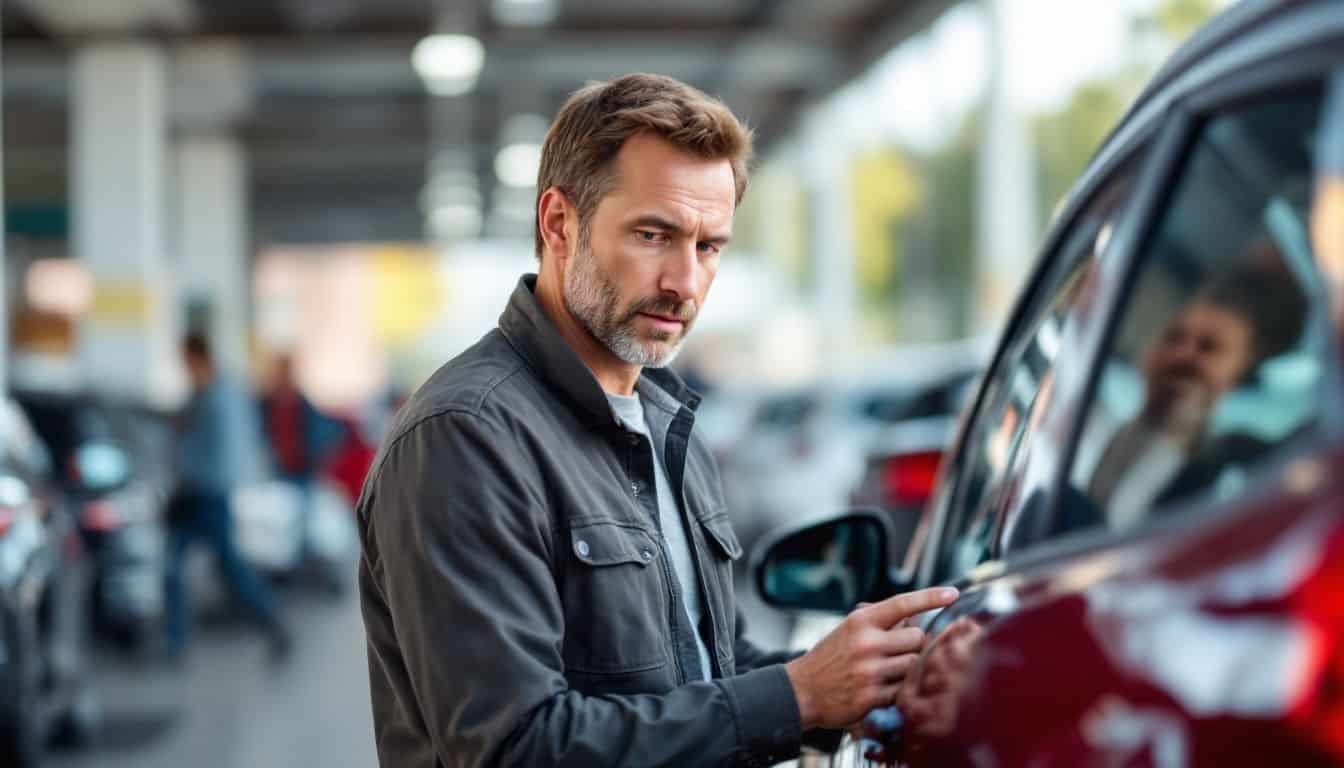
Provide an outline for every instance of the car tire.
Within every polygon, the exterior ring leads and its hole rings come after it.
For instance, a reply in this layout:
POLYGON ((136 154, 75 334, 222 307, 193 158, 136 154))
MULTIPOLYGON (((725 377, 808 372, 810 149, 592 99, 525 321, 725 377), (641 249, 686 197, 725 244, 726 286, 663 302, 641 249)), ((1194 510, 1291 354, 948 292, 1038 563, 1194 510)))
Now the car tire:
POLYGON ((74 696, 69 707, 54 724, 52 740, 56 744, 73 747, 86 747, 95 743, 100 735, 103 722, 103 711, 99 700, 92 686, 85 683, 74 696))

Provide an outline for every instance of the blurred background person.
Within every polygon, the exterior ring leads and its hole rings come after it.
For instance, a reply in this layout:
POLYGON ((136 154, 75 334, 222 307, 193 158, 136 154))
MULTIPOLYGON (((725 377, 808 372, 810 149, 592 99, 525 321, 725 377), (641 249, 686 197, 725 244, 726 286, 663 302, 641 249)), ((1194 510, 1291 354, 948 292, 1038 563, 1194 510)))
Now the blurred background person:
POLYGON ((261 399, 262 422, 272 464, 279 479, 291 485, 299 493, 300 561, 306 559, 315 484, 336 450, 342 447, 343 433, 347 433, 351 425, 342 423, 321 412, 300 389, 296 381, 292 356, 286 353, 278 355, 272 387, 261 399))
POLYGON ((245 391, 213 364, 209 342, 200 334, 189 334, 182 343, 182 354, 191 382, 192 395, 182 416, 178 455, 179 486, 172 501, 167 570, 165 650, 170 659, 180 658, 187 646, 190 608, 184 567, 189 549, 198 543, 211 549, 224 584, 266 633, 272 658, 283 661, 291 650, 292 641, 279 616, 278 601, 266 583, 245 563, 235 541, 230 496, 241 480, 249 453, 257 449, 255 419, 245 391))

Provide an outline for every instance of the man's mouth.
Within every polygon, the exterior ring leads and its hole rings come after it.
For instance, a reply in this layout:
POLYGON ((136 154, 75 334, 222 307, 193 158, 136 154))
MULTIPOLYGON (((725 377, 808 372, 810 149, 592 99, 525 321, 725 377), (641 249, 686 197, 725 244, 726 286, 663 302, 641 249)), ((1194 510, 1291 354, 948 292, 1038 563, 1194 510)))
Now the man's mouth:
POLYGON ((640 314, 651 321, 655 325, 662 329, 669 330, 679 330, 684 327, 685 321, 673 315, 666 315, 655 313, 641 312, 640 314))

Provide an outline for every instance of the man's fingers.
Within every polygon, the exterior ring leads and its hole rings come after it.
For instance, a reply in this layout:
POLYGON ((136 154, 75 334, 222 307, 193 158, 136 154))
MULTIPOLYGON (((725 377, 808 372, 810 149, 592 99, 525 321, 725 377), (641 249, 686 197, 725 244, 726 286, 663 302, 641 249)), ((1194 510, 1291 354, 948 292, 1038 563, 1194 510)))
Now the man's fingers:
POLYGON ((863 609, 866 614, 872 616, 882 628, 890 628, 907 618, 921 613, 948 605, 956 600, 959 593, 954 587, 936 587, 893 596, 863 609))
POLYGON ((907 677, 918 661, 918 656, 912 652, 896 656, 883 659, 881 669, 882 679, 888 683, 900 683, 907 677))
POLYGON ((917 653, 923 649, 925 641, 925 633, 917 627, 901 627, 893 629, 885 630, 882 634, 882 641, 880 647, 882 654, 886 656, 897 656, 903 654, 917 653))

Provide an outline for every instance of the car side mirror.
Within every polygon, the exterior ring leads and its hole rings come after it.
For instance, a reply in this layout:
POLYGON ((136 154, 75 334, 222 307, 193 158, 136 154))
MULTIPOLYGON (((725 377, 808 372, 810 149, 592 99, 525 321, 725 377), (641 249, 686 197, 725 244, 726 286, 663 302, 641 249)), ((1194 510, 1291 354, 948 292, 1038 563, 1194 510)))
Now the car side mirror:
POLYGON ((757 551, 754 568, 758 592, 766 604, 785 609, 847 613, 859 603, 879 600, 905 588, 892 574, 889 562, 887 521, 879 514, 864 510, 855 510, 836 518, 772 536, 757 551))

